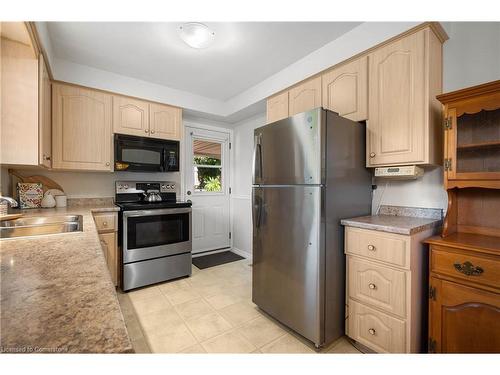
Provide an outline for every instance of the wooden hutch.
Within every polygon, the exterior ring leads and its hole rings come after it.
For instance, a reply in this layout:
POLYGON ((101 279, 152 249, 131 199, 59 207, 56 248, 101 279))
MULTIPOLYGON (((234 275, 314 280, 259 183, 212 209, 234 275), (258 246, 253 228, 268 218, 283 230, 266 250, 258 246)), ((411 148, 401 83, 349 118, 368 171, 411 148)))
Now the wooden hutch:
POLYGON ((441 237, 433 237, 425 241, 430 244, 429 317, 429 352, 444 353, 500 353, 500 80, 489 83, 437 96, 443 105, 445 134, 444 169, 444 183, 448 196, 448 208, 441 237))

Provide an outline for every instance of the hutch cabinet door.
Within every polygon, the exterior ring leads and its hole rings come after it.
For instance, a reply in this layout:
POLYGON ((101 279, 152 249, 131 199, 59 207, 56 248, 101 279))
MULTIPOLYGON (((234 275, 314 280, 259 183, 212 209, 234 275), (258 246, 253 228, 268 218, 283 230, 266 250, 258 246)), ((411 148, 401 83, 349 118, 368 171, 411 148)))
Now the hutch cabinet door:
POLYGON ((267 99, 267 123, 271 123, 288 117, 289 113, 289 96, 288 90, 284 92, 273 96, 267 99))
POLYGON ((498 294, 477 289, 432 277, 430 277, 430 286, 435 288, 434 296, 435 300, 430 300, 429 328, 430 344, 430 350, 439 353, 500 353, 500 299, 498 294))
POLYGON ((341 116, 348 118, 354 121, 362 121, 368 119, 368 57, 365 56, 361 58, 333 69, 329 71, 322 76, 322 94, 323 98, 322 103, 324 108, 337 112, 341 116))
POLYGON ((181 136, 182 113, 182 109, 166 105, 156 104, 152 103, 149 105, 150 111, 150 136, 154 138, 158 138, 170 140, 180 140, 181 136))
POLYGON ((321 101, 322 97, 321 92, 321 77, 315 77, 317 78, 310 79, 295 87, 289 90, 289 114, 290 116, 316 108, 322 105, 321 101))
POLYGON ((124 134, 138 136, 149 136, 149 103, 147 102, 131 98, 115 95, 113 98, 113 127, 114 133, 124 134))
POLYGON ((98 91, 75 86, 56 83, 53 87, 53 161, 52 165, 54 169, 112 171, 112 123, 111 119, 112 99, 111 95, 98 91))
POLYGON ((500 94, 495 94, 488 104, 487 99, 480 103, 464 103, 448 109, 446 121, 449 127, 446 131, 446 135, 449 140, 448 166, 452 169, 448 171, 448 180, 495 180, 500 179, 500 94))
POLYGON ((367 166, 389 165, 421 163, 425 162, 426 139, 428 139, 428 104, 426 92, 426 43, 429 31, 423 30, 378 49, 369 55, 369 119, 367 123, 367 166))

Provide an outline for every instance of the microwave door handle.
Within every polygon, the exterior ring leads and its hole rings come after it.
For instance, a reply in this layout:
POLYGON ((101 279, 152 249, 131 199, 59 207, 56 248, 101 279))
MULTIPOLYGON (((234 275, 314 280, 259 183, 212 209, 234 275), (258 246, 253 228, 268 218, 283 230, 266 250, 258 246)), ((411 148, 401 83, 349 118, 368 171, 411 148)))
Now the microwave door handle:
POLYGON ((161 166, 160 165, 160 170, 163 172, 167 172, 169 170, 167 158, 167 153, 165 148, 162 148, 162 156, 163 162, 161 166))

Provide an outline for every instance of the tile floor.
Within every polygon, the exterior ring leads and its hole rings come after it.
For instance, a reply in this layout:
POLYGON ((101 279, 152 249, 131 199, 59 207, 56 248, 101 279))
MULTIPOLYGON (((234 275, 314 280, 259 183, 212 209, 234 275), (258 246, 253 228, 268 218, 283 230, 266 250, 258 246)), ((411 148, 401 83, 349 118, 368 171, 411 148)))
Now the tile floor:
POLYGON ((261 311, 251 301, 251 268, 247 259, 202 270, 193 266, 192 276, 126 293, 118 293, 119 301, 134 348, 137 353, 320 353, 360 353, 346 338, 342 338, 320 351, 316 351, 311 343, 300 337, 261 311))

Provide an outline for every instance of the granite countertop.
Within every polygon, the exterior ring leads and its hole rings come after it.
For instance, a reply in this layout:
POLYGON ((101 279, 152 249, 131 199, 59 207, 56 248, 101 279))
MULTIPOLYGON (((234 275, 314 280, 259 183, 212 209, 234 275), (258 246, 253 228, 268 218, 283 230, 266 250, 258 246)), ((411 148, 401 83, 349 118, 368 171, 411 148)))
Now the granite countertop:
POLYGON ((438 209, 429 209, 389 206, 381 206, 378 214, 341 220, 341 224, 347 226, 393 233, 407 235, 412 235, 432 228, 436 228, 442 226, 442 210, 438 209))
POLYGON ((0 240, 1 276, 1 317, 0 352, 110 353, 117 352, 133 352, 132 347, 120 308, 115 289, 108 271, 92 215, 93 211, 119 211, 116 206, 110 204, 99 206, 81 206, 52 209, 38 209, 21 211, 27 216, 78 214, 83 216, 83 232, 76 232, 19 239, 0 240))

